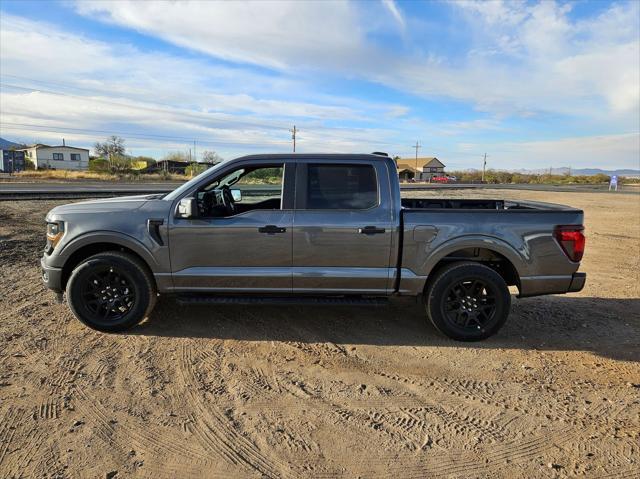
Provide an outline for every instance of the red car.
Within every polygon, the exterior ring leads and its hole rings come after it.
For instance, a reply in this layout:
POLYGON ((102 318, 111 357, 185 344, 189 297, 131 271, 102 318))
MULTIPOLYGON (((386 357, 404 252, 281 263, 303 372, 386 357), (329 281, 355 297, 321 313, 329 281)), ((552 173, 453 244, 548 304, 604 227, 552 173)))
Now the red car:
POLYGON ((432 182, 443 183, 448 183, 455 182, 455 179, 451 178, 447 176, 435 176, 437 177, 432 177, 432 182))

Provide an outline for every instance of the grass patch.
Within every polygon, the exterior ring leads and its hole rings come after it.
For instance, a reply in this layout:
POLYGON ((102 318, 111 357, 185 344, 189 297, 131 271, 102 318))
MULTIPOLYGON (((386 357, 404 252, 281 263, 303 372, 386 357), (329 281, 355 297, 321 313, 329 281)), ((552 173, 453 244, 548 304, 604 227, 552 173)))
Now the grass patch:
POLYGON ((13 177, 17 179, 74 181, 75 180, 88 180, 117 182, 121 181, 134 182, 150 182, 173 181, 187 181, 191 178, 190 176, 170 173, 136 174, 132 173, 116 174, 104 172, 82 171, 58 170, 29 170, 15 173, 13 177))

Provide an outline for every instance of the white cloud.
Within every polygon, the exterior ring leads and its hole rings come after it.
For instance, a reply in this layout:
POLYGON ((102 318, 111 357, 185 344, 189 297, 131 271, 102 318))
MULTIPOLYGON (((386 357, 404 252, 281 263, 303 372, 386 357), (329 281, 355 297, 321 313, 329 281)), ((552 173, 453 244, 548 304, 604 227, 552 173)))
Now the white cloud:
MULTIPOLYGON (((470 102, 481 110, 502 115, 524 115, 553 113, 602 118, 603 114, 611 114, 613 120, 628 123, 640 109, 640 75, 639 8, 636 2, 614 6, 588 21, 571 21, 570 16, 571 4, 490 1, 452 2, 452 8, 461 12, 463 23, 458 28, 474 35, 467 61, 447 59, 427 51, 422 56, 414 52, 410 55, 381 49, 368 40, 367 34, 385 29, 383 22, 372 21, 374 4, 354 4, 347 2, 187 2, 167 3, 118 1, 114 2, 76 2, 77 10, 217 57, 256 64, 290 72, 318 71, 328 74, 355 76, 428 97, 447 97, 470 102)), ((393 0, 383 1, 384 12, 397 23, 404 24, 404 19, 393 0)))
POLYGON ((350 58, 363 48, 363 30, 359 25, 355 10, 349 3, 316 1, 292 2, 281 1, 237 2, 140 2, 122 0, 117 2, 105 1, 82 1, 75 4, 79 13, 129 27, 141 32, 148 33, 178 45, 225 59, 279 68, 287 68, 306 63, 312 58, 321 63, 329 64, 350 58))
POLYGON ((395 20, 402 30, 403 28, 404 30, 406 22, 402 14, 398 8, 394 0, 382 0, 383 5, 389 12, 395 20))
MULTIPOLYGON (((2 87, 0 116, 3 122, 42 123, 98 129, 138 129, 169 136, 207 138, 222 145, 230 156, 254 145, 260 150, 288 150, 288 128, 296 122, 306 151, 366 151, 380 149, 405 154, 416 137, 429 144, 435 154, 462 142, 478 151, 507 149, 503 144, 474 143, 481 132, 503 132, 510 117, 535 118, 539 123, 548 121, 550 135, 557 136, 558 116, 566 117, 575 130, 617 132, 623 135, 598 136, 545 142, 518 142, 517 132, 503 161, 519 161, 518 148, 543 154, 554 164, 562 164, 573 141, 578 152, 590 145, 610 162, 637 160, 640 146, 625 134, 640 131, 640 50, 637 2, 614 5, 588 20, 572 21, 569 4, 517 2, 454 2, 451 7, 462 18, 456 28, 473 37, 466 55, 450 57, 427 44, 411 45, 412 17, 404 17, 394 2, 359 3, 333 2, 138 2, 74 2, 77 11, 91 18, 98 18, 228 62, 212 64, 200 55, 179 56, 119 43, 103 42, 65 31, 60 27, 3 13, 0 34, 1 74, 48 80, 46 84, 29 83, 38 94, 2 87), (415 112, 408 105, 333 96, 318 91, 325 78, 357 79, 375 82, 431 99, 453 98, 485 112, 481 119, 438 122, 424 120, 428 112, 415 112), (375 34, 389 35, 389 21, 402 28, 403 40, 394 52, 377 45, 375 34), (59 90, 75 96, 57 97, 45 91, 59 90), (267 66, 267 73, 250 65, 267 66), (328 128, 341 124, 348 128, 328 128)), ((130 145, 176 145, 170 141, 131 140, 130 145)), ((594 157, 589 153, 575 156, 577 165, 594 157)), ((25 129, 20 134, 35 136, 42 132, 25 129)), ((526 161, 538 162, 533 152, 526 161)))
POLYGON ((175 148, 176 144, 186 145, 190 138, 204 139, 230 155, 241 153, 248 148, 267 150, 289 149, 288 129, 295 122, 304 130, 302 148, 321 150, 348 147, 352 150, 380 140, 387 133, 371 122, 371 118, 403 115, 407 108, 396 104, 374 103, 318 94, 310 95, 305 84, 276 75, 264 75, 241 68, 214 66, 196 59, 186 59, 156 52, 144 52, 125 44, 102 42, 64 32, 52 25, 2 13, 0 33, 0 53, 2 57, 2 88, 0 92, 0 128, 4 136, 20 135, 24 140, 58 138, 76 139, 88 146, 87 137, 100 138, 100 132, 92 135, 77 130, 109 131, 130 133, 129 147, 147 148, 150 141, 134 137, 142 132, 187 140, 182 141, 159 138, 155 141, 156 147, 175 148), (352 128, 334 129, 323 126, 327 121, 343 121, 369 123, 371 127, 363 129, 352 128), (45 126, 56 133, 48 134, 38 125, 45 126), (289 99, 285 98, 306 97, 312 101, 289 99), (325 139, 315 141, 316 135, 325 139))

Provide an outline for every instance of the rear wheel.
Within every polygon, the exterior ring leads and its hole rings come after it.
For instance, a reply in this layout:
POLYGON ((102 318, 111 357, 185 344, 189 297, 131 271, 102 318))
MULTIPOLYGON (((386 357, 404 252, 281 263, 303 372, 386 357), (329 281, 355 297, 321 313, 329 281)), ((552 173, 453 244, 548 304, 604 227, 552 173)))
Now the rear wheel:
POLYGON ((511 299, 507 284, 499 274, 487 266, 472 262, 458 262, 445 267, 436 273, 425 294, 427 313, 431 321, 438 330, 452 339, 463 341, 475 341, 484 339, 496 333, 503 325, 509 314, 511 299))
POLYGON ((73 271, 68 281, 66 290, 68 302, 71 310, 78 319, 91 328, 102 331, 111 332, 124 330, 137 324, 153 310, 157 294, 152 276, 144 264, 132 255, 120 252, 103 252, 90 257, 78 265, 73 271))

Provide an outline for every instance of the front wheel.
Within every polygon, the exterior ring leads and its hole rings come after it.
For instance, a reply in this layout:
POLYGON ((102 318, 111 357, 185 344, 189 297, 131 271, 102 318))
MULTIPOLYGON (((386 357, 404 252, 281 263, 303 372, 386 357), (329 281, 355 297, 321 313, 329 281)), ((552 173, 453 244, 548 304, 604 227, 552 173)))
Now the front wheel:
POLYGON ((94 329, 107 332, 121 331, 136 325, 153 310, 157 294, 154 281, 151 274, 143 263, 133 256, 122 252, 109 251, 92 256, 81 263, 73 270, 66 287, 67 299, 71 310, 78 319, 86 325, 94 329))
POLYGON ((462 341, 475 341, 484 339, 496 333, 505 322, 509 314, 511 301, 509 289, 503 278, 491 268, 480 263, 468 262, 456 262, 438 271, 430 283, 425 295, 427 313, 434 326, 441 332, 452 339, 462 341))

